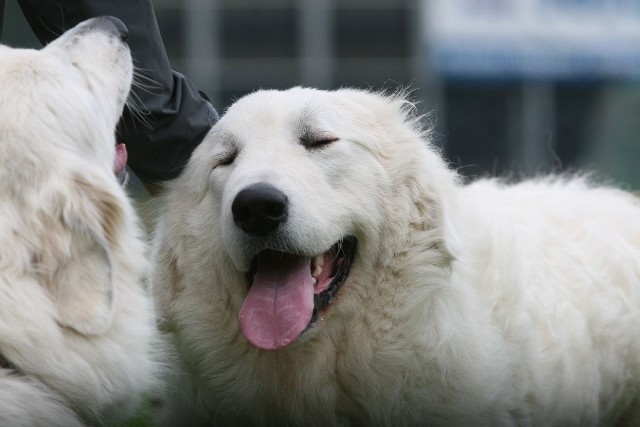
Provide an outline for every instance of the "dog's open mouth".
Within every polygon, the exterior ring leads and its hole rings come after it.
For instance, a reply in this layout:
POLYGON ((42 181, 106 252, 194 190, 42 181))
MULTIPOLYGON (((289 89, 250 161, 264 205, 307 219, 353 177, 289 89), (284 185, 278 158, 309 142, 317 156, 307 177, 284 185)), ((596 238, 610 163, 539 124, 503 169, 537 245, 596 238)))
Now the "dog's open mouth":
POLYGON ((322 311, 331 304, 348 275, 353 261, 358 240, 351 235, 337 242, 326 252, 312 258, 268 250, 259 254, 253 262, 252 268, 248 274, 250 288, 240 312, 239 319, 242 332, 250 343, 259 349, 268 350, 278 350, 290 345, 307 329, 317 322, 322 311))

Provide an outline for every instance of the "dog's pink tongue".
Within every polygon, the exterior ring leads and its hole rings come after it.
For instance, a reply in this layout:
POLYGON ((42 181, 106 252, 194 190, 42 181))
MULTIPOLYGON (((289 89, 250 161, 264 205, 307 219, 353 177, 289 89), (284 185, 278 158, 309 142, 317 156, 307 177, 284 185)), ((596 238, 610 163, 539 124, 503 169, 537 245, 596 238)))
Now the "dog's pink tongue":
POLYGON ((312 316, 314 305, 313 299, 314 283, 310 270, 310 260, 296 257, 285 257, 275 254, 264 254, 260 259, 253 283, 240 311, 239 317, 240 327, 247 340, 257 348, 265 350, 277 350, 285 347, 295 341, 308 325, 312 316))

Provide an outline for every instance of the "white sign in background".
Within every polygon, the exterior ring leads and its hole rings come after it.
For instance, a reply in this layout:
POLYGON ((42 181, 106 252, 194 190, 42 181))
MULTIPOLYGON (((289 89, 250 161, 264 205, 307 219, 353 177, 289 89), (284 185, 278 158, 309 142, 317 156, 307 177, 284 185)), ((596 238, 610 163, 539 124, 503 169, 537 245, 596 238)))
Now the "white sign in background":
POLYGON ((440 74, 451 77, 476 78, 531 78, 554 79, 597 78, 640 78, 640 0, 424 0, 426 4, 424 33, 430 65, 440 74))

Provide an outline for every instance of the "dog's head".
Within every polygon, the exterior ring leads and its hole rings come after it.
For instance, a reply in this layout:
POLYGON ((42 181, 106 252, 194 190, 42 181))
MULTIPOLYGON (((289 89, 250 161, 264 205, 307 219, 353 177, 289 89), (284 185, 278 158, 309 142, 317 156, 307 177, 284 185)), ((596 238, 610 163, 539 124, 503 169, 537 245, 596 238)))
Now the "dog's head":
POLYGON ((110 167, 113 163, 115 138, 114 130, 127 98, 132 80, 132 63, 129 49, 126 43, 127 29, 121 21, 110 17, 100 17, 81 23, 40 50, 26 49, 15 49, 0 45, 0 109, 0 130, 2 134, 2 153, 10 149, 25 153, 31 150, 30 144, 41 144, 73 152, 110 167))
MULTIPOLYGON (((230 108, 194 155, 181 181, 200 192, 194 210, 184 204, 188 227, 203 234, 197 237, 214 252, 221 250, 244 279, 229 292, 243 295, 243 302, 237 313, 241 330, 249 342, 260 349, 281 349, 304 337, 310 337, 335 306, 348 307, 348 301, 367 294, 366 284, 357 284, 358 271, 373 270, 371 265, 361 269, 363 263, 385 262, 384 257, 393 256, 405 244, 406 222, 394 220, 395 215, 417 222, 429 221, 428 217, 437 207, 422 199, 424 193, 416 177, 423 174, 449 174, 440 157, 426 147, 418 120, 410 116, 411 105, 400 96, 386 96, 353 90, 331 92, 296 88, 288 91, 261 91, 241 99, 230 108), (434 157, 430 170, 416 171, 427 168, 426 157, 434 157), (425 216, 414 219, 420 209, 425 216), (221 238, 224 244, 213 243, 221 238)), ((430 196, 437 199, 435 190, 430 196)))

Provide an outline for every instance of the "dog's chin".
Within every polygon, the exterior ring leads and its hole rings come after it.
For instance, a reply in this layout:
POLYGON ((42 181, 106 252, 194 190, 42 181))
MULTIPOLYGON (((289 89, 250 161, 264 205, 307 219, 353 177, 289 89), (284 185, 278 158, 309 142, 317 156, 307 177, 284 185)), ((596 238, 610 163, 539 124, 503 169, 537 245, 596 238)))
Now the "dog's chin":
POLYGON ((338 297, 340 290, 348 276, 355 258, 358 240, 352 236, 345 236, 327 250, 315 256, 310 257, 294 253, 266 250, 259 252, 252 260, 250 269, 246 274, 248 289, 247 295, 240 312, 240 326, 245 338, 254 346, 263 350, 280 350, 296 342, 304 341, 327 315, 330 308, 338 297))

